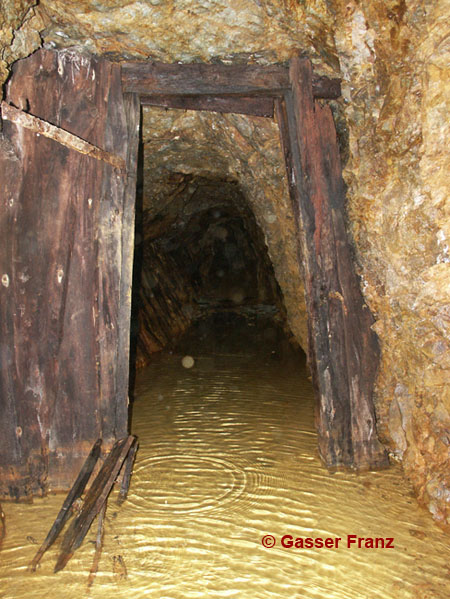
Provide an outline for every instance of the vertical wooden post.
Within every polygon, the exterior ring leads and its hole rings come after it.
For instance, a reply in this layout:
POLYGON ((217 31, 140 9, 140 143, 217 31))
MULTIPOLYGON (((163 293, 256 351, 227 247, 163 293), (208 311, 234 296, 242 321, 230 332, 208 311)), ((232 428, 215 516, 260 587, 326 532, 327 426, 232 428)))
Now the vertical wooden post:
POLYGON ((353 257, 345 225, 345 195, 333 118, 329 106, 322 107, 313 97, 311 64, 308 59, 293 58, 290 67, 292 91, 285 94, 284 99, 276 101, 276 109, 287 170, 290 192, 298 222, 309 322, 309 363, 317 396, 316 419, 319 437, 319 454, 329 468, 350 467, 362 469, 381 467, 387 464, 387 456, 377 437, 373 399, 373 388, 379 360, 379 349, 376 335, 371 329, 373 318, 363 299, 353 262, 353 257))
POLYGON ((123 97, 120 65, 69 50, 56 51, 41 50, 16 64, 7 91, 6 102, 30 116, 22 119, 29 127, 21 126, 21 119, 10 120, 5 110, 0 151, 0 206, 0 269, 4 282, 0 289, 0 351, 3 358, 0 371, 0 496, 22 497, 42 492, 49 482, 56 489, 70 486, 95 439, 102 437, 106 450, 127 433, 128 348, 135 181, 140 107, 135 97, 123 97), (33 129, 33 116, 52 125, 50 138, 33 129), (74 136, 98 148, 99 152, 86 154, 74 136))
POLYGON ((124 106, 128 135, 127 166, 127 178, 124 193, 124 199, 121 232, 121 262, 120 299, 118 325, 119 329, 117 362, 116 385, 116 438, 124 437, 127 433, 128 419, 128 394, 130 363, 130 336, 134 243, 137 165, 140 130, 141 108, 138 94, 126 93, 124 97, 124 106))

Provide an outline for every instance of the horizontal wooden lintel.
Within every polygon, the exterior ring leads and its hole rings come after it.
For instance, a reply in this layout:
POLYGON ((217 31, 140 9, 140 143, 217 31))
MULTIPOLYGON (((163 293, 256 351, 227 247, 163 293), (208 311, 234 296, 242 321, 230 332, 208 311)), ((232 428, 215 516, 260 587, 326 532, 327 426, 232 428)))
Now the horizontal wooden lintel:
MULTIPOLYGON (((251 96, 278 97, 291 88, 289 76, 289 68, 282 65, 228 65, 206 64, 174 64, 139 62, 123 62, 122 67, 122 83, 124 91, 149 96, 199 96, 204 95, 212 97, 241 96, 251 96)), ((340 80, 325 77, 313 76, 312 85, 314 97, 319 98, 332 99, 340 96, 340 80)))
POLYGON ((164 96, 142 95, 140 98, 141 104, 145 106, 154 106, 189 110, 208 111, 223 113, 232 113, 273 118, 274 110, 274 102, 273 98, 267 97, 255 97, 217 96, 213 97, 205 95, 191 96, 170 95, 164 96))

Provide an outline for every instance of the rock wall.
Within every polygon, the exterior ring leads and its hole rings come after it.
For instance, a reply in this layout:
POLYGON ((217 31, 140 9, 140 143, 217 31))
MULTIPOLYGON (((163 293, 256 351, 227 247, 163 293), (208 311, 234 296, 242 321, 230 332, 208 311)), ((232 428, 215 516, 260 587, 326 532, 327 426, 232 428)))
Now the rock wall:
POLYGON ((192 303, 194 295, 194 290, 186 273, 166 252, 160 252, 153 244, 147 244, 142 247, 142 261, 137 274, 138 281, 134 280, 135 299, 133 312, 132 347, 136 369, 146 366, 150 363, 152 354, 167 347, 188 329, 192 321, 193 313, 188 309, 192 303))
MULTIPOLYGON (((419 497, 441 525, 450 524, 450 353, 449 349, 450 308, 450 204, 448 198, 449 80, 449 20, 447 0, 303 0, 299 2, 288 0, 176 0, 172 2, 116 0, 42 0, 34 10, 35 2, 4 0, 0 15, 2 22, 0 77, 4 80, 8 63, 39 46, 40 35, 49 48, 79 44, 95 52, 125 59, 131 57, 173 61, 219 60, 269 63, 287 59, 298 48, 310 55, 319 73, 340 73, 344 80, 342 100, 334 105, 346 166, 344 175, 348 188, 349 229, 353 237, 366 299, 377 319, 376 328, 382 347, 382 361, 377 384, 377 411, 382 439, 401 462, 419 497)), ((211 139, 233 154, 226 159, 205 143, 204 163, 220 164, 226 172, 239 172, 242 186, 247 186, 260 225, 269 213, 267 198, 283 203, 282 167, 270 164, 276 153, 274 136, 256 120, 230 116, 200 115, 198 131, 189 124, 190 115, 184 114, 161 128, 172 135, 177 127, 199 141, 202 131, 212 127, 211 139)), ((267 242, 281 285, 283 267, 274 263, 279 251, 276 240, 271 247, 270 230, 266 226, 267 242)), ((289 225, 276 214, 281 227, 289 225)), ((291 307, 291 321, 295 320, 296 309, 291 307)))
POLYGON ((144 170, 144 206, 163 202, 161 196, 170 195, 170 180, 174 180, 174 174, 181 173, 220 178, 226 177, 239 183, 263 233, 276 278, 281 288, 289 326, 303 348, 307 348, 306 310, 293 213, 286 183, 284 160, 280 147, 278 128, 274 121, 260 117, 248 117, 240 115, 176 110, 167 111, 159 108, 144 108, 143 116, 144 170), (165 189, 160 190, 164 180, 168 181, 165 189))
POLYGON ((41 46, 41 42, 40 30, 44 27, 44 23, 40 15, 36 13, 35 8, 37 4, 37 0, 2 0, 0 7, 0 86, 7 79, 10 67, 13 62, 29 55, 35 50, 41 46))
POLYGON ((376 1, 336 3, 336 43, 342 68, 345 109, 349 132, 349 159, 345 172, 348 189, 349 218, 363 277, 366 298, 377 319, 375 327, 381 341, 382 359, 377 388, 378 427, 386 444, 402 461, 406 475, 412 482, 419 498, 442 524, 450 524, 450 257, 449 152, 450 52, 447 2, 441 1, 376 1))

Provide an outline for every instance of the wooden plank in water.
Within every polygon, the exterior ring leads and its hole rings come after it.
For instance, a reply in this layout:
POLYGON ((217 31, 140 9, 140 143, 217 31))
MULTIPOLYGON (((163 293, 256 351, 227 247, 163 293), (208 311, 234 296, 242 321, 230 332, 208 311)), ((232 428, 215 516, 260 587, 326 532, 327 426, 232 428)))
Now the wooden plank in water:
POLYGON ((70 514, 70 509, 75 501, 81 496, 86 486, 98 460, 102 443, 102 439, 98 439, 92 448, 75 482, 67 496, 46 538, 30 564, 29 569, 34 572, 40 560, 45 552, 54 542, 63 528, 70 514))
POLYGON ((80 546, 94 519, 101 509, 109 494, 116 478, 131 447, 136 440, 135 436, 131 435, 123 439, 117 441, 109 454, 86 496, 84 504, 80 514, 72 523, 66 532, 63 539, 61 547, 61 551, 54 569, 55 573, 63 569, 72 556, 75 550, 80 546))
POLYGON ((125 463, 124 471, 121 488, 118 496, 117 503, 120 505, 126 500, 128 493, 131 477, 133 467, 135 458, 139 445, 136 438, 131 446, 125 463))

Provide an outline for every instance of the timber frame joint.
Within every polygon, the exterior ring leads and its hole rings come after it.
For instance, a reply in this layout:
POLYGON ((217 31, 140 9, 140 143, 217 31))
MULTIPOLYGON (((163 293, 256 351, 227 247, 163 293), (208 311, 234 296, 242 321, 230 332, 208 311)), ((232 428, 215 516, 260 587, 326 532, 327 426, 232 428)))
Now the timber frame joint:
MULTIPOLYGON (((274 100, 282 97, 292 89, 289 66, 274 64, 265 66, 261 65, 188 64, 172 64, 143 62, 121 62, 122 85, 124 93, 135 93, 139 95, 141 104, 171 108, 227 112, 272 118, 274 113, 274 100)), ((341 80, 317 75, 313 73, 311 78, 312 96, 316 99, 337 99, 341 94, 341 80)))

